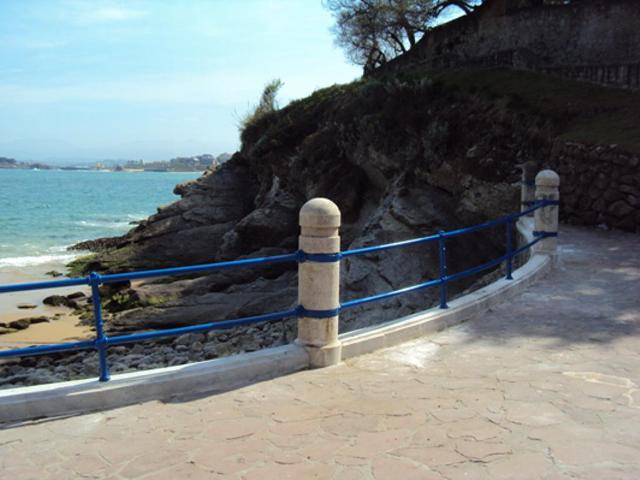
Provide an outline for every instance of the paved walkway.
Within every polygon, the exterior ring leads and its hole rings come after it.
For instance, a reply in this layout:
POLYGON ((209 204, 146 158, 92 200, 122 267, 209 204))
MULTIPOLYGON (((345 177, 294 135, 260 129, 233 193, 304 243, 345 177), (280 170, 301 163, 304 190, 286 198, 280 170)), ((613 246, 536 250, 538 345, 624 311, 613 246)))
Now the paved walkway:
POLYGON ((206 398, 177 400, 171 403, 153 402, 121 409, 0 430, 0 470, 3 478, 66 479, 72 478, 147 479, 366 479, 636 479, 640 478, 640 246, 639 236, 565 228, 562 237, 562 262, 558 270, 508 304, 502 305, 480 318, 430 339, 423 339, 359 358, 334 368, 301 373, 206 398))

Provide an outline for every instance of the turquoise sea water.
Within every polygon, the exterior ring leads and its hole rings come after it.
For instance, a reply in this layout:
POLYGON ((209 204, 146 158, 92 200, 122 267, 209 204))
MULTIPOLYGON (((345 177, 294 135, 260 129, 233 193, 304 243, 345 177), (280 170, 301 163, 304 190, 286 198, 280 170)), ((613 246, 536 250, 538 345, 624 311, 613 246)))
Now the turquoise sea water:
POLYGON ((174 186, 178 183, 199 177, 200 173, 183 173, 75 171, 9 170, 0 169, 0 269, 21 267, 54 262, 65 262, 71 260, 75 254, 66 251, 66 247, 82 240, 122 234, 134 227, 130 222, 142 219, 155 212, 158 206, 166 204, 178 199, 173 193, 174 186))

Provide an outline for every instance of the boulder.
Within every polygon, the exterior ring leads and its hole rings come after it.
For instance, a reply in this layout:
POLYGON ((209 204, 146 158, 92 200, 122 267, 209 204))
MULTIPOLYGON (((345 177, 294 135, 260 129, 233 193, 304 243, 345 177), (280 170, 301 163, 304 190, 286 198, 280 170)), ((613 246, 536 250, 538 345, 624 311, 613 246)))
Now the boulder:
POLYGON ((607 211, 613 215, 618 218, 622 218, 627 216, 633 213, 636 210, 628 204, 623 200, 620 200, 615 202, 610 205, 607 211))
POLYGON ((47 323, 51 321, 50 317, 44 316, 40 316, 36 317, 31 317, 24 319, 29 321, 31 323, 29 324, 47 323))
POLYGON ((66 298, 70 300, 75 300, 77 299, 86 298, 86 294, 83 292, 74 292, 74 293, 67 295, 66 298))
POLYGON ((42 302, 46 305, 53 306, 64 306, 70 308, 74 308, 72 309, 78 308, 78 304, 74 300, 70 300, 70 299, 62 295, 53 295, 45 298, 42 302))
POLYGON ((20 319, 12 321, 8 323, 9 328, 15 329, 18 330, 22 330, 28 328, 31 323, 30 319, 28 318, 22 318, 24 319, 20 319))

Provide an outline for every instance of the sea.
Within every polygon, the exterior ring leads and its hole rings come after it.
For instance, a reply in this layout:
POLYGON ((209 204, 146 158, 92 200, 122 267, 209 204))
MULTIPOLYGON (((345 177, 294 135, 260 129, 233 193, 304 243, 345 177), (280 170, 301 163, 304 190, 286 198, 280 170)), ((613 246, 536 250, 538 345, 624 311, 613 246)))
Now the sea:
POLYGON ((202 172, 119 172, 97 171, 41 170, 10 170, 0 169, 0 271, 46 264, 62 264, 70 261, 79 253, 67 251, 68 247, 80 241, 123 234, 135 226, 132 222, 137 222, 156 212, 158 207, 172 202, 180 198, 173 194, 174 185, 197 178, 202 172))

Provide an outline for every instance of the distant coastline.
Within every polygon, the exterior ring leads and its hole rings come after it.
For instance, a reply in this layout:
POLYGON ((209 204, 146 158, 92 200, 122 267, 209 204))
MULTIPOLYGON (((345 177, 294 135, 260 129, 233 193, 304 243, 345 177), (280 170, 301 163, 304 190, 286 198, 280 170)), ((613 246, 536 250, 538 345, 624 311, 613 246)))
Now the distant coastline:
POLYGON ((46 170, 53 169, 56 168, 43 163, 35 162, 37 163, 19 162, 15 159, 4 157, 0 157, 0 169, 31 169, 46 170))
POLYGON ((89 162, 73 165, 53 165, 40 162, 26 162, 6 157, 0 157, 0 169, 11 170, 53 170, 76 171, 88 171, 92 170, 114 172, 201 172, 211 168, 216 168, 228 160, 232 156, 226 152, 216 156, 209 154, 187 157, 178 157, 168 160, 152 161, 112 160, 89 162))

